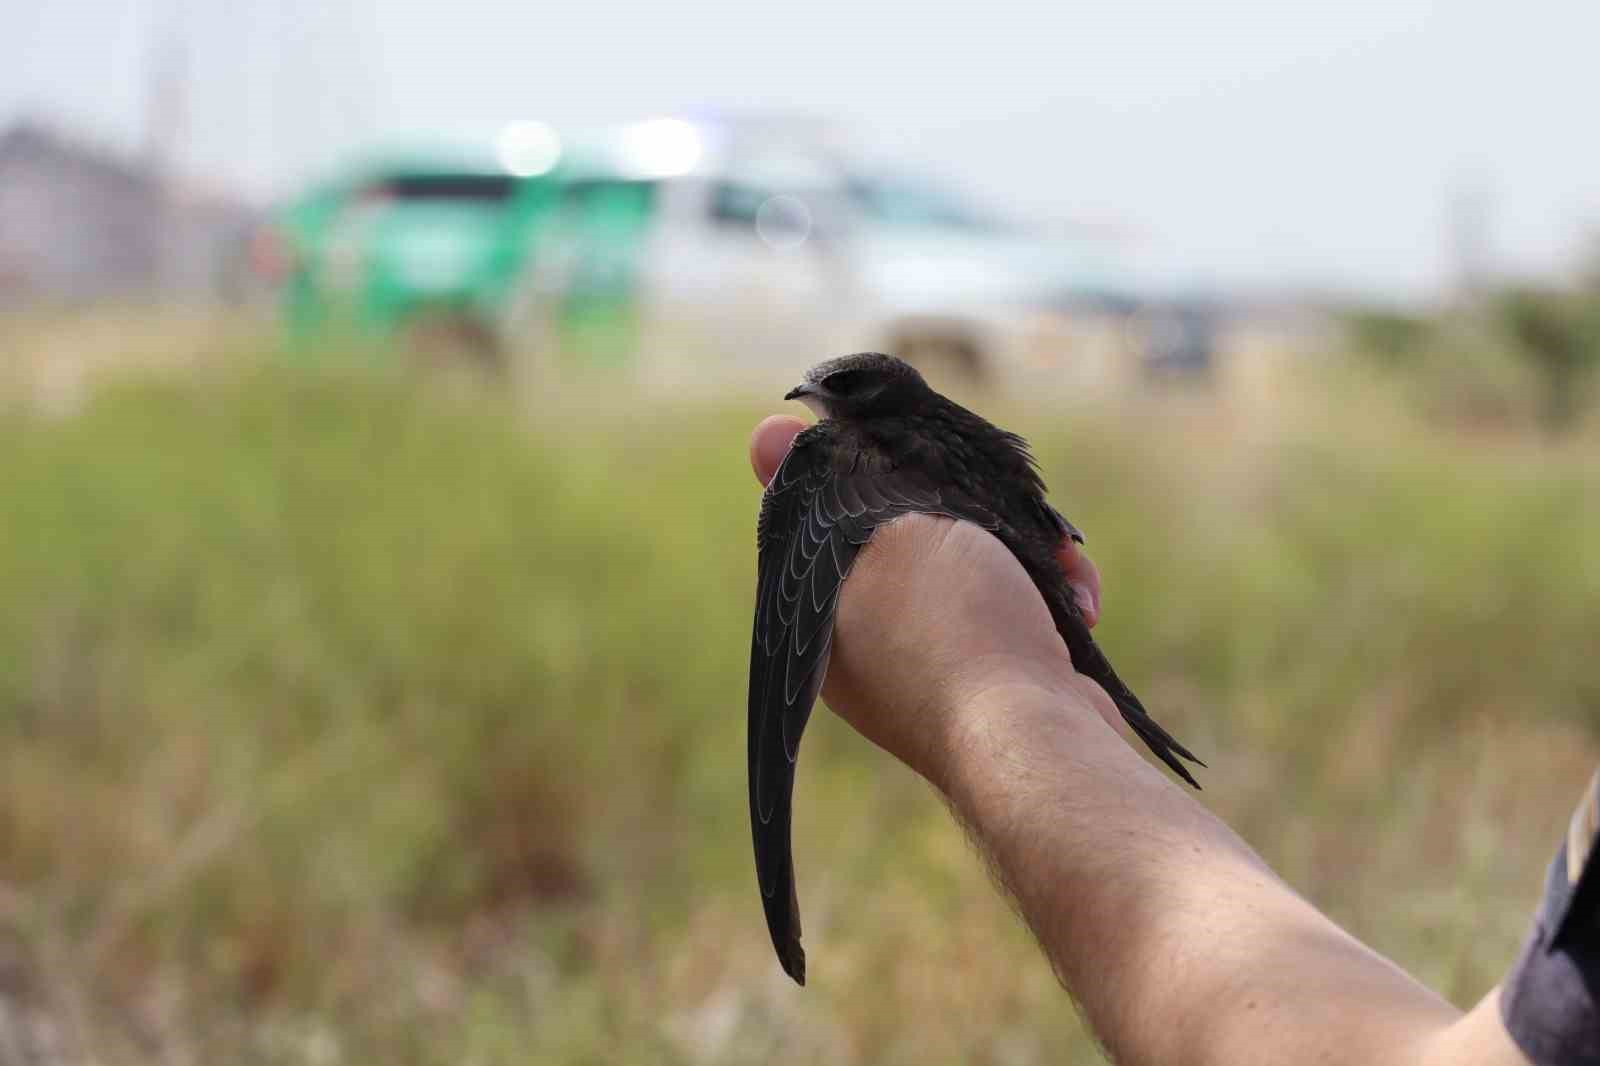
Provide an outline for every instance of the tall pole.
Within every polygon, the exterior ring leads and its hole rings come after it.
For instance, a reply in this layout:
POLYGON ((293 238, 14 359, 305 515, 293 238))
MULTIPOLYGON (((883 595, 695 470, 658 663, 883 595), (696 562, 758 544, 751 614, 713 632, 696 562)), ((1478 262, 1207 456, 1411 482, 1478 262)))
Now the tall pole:
POLYGON ((149 23, 151 36, 146 59, 145 127, 143 133, 143 167, 152 184, 153 241, 152 290, 157 295, 170 298, 182 282, 182 256, 185 250, 182 220, 181 158, 187 117, 188 68, 185 0, 172 0, 163 11, 153 13, 149 23))

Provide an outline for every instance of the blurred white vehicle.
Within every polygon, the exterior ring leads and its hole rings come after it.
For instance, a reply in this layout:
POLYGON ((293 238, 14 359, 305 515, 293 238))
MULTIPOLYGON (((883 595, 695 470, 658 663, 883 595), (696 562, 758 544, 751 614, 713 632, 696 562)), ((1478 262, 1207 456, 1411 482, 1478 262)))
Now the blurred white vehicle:
POLYGON ((693 123, 677 118, 632 124, 575 150, 562 162, 563 202, 537 236, 527 306, 548 329, 553 322, 569 358, 592 359, 595 344, 616 343, 618 360, 636 355, 641 372, 673 381, 704 373, 708 356, 721 356, 729 374, 787 372, 837 353, 871 349, 896 353, 938 376, 1010 380, 1037 370, 1056 380, 1125 373, 1145 356, 1148 317, 1112 274, 1110 244, 1083 238, 1052 238, 980 213, 930 185, 855 168, 821 127, 791 123, 693 123), (593 323, 625 320, 629 328, 597 342, 593 323))

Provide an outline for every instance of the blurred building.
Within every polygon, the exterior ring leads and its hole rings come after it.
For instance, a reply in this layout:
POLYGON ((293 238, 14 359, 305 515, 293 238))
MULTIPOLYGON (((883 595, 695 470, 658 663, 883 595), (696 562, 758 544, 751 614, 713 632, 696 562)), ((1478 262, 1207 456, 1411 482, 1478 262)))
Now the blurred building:
POLYGON ((195 195, 146 166, 40 124, 23 121, 0 134, 0 305, 164 298, 203 301, 225 297, 255 215, 247 205, 227 195, 195 195))

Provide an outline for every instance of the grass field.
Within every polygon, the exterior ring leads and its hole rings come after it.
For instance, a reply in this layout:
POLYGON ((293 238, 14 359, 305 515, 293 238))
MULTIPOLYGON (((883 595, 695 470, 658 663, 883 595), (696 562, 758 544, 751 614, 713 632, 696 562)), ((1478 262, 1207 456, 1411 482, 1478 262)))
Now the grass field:
MULTIPOLYGON (((1086 1063, 1100 1060, 1051 974, 933 794, 830 716, 818 717, 800 773, 795 834, 812 982, 797 990, 772 960, 750 867, 744 784, 744 688, 758 492, 743 454, 750 425, 774 406, 694 406, 653 399, 555 404, 536 418, 517 405, 363 375, 309 376, 217 360, 104 385, 71 417, 0 406, 0 1062, 47 1043, 46 1061, 213 1063, 1086 1063)), ((1035 441, 1056 501, 1086 532, 1107 584, 1103 644, 1148 705, 1211 764, 1203 797, 1309 898, 1459 1004, 1473 1002, 1509 964, 1569 808, 1600 752, 1600 477, 1592 435, 1554 446, 1511 430, 1469 434, 1417 423, 1371 384, 1319 377, 1280 383, 1270 414, 1190 393, 1011 409, 1007 421, 1035 441)))

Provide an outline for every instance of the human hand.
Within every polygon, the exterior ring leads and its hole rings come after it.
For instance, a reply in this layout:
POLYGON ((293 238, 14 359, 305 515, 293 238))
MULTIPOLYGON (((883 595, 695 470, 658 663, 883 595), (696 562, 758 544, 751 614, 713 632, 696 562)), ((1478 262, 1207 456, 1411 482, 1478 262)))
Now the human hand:
MULTIPOLYGON (((973 525, 926 515, 907 515, 878 530, 858 558, 840 596, 831 661, 822 694, 826 704, 868 738, 933 781, 942 775, 944 760, 980 708, 1004 704, 984 697, 1013 686, 1049 690, 1067 705, 1099 713, 1110 724, 1117 712, 1100 686, 1076 673, 1043 600, 1018 562, 997 538, 973 525)), ((756 427, 750 445, 751 464, 763 485, 771 479, 804 421, 788 416, 772 416, 756 427)), ((1098 570, 1074 541, 1062 540, 1062 564, 1089 625, 1096 624, 1101 604, 1098 570)))

